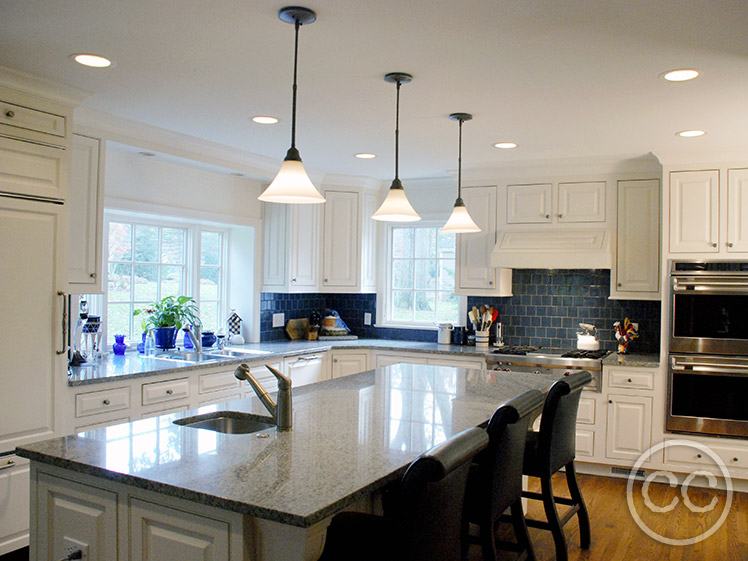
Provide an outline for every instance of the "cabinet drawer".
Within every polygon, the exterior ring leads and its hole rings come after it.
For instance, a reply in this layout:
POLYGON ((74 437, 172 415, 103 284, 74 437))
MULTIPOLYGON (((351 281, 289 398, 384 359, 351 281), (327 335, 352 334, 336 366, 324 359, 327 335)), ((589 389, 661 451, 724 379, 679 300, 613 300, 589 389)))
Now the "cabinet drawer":
POLYGON ((163 402, 187 398, 189 395, 189 382, 188 378, 181 378, 167 381, 151 383, 142 385, 142 406, 150 405, 163 402))
POLYGON ((76 417, 81 417, 113 411, 128 409, 130 406, 130 389, 126 387, 86 393, 76 395, 76 417))
POLYGON ((31 143, 0 137, 0 191, 25 195, 59 199, 64 198, 66 182, 63 177, 63 165, 62 152, 58 149, 31 143))
POLYGON ((649 370, 641 370, 626 368, 628 369, 617 369, 609 371, 608 383, 610 387, 619 388, 626 388, 652 390, 654 387, 654 372, 649 370))
MULTIPOLYGON (((666 463, 676 463, 706 465, 712 465, 716 464, 710 455, 690 446, 667 446, 664 450, 664 459, 666 463)), ((717 454, 727 468, 748 468, 748 448, 721 445, 715 446, 707 444, 708 448, 717 454)))
POLYGON ((595 422, 596 403, 594 398, 582 397, 580 399, 576 422, 584 424, 594 424, 595 422))
POLYGON ((11 136, 63 146, 65 137, 65 117, 6 102, 0 100, 0 134, 11 136))
POLYGON ((232 371, 200 375, 198 381, 198 393, 201 394, 231 389, 239 386, 240 382, 234 375, 234 371, 232 371))

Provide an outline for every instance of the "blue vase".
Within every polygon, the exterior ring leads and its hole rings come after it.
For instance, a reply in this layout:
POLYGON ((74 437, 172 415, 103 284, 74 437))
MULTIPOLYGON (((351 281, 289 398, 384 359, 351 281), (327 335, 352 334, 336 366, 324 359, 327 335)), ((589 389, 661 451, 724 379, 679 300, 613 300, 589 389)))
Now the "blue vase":
POLYGON ((127 348, 127 346, 124 342, 125 335, 115 335, 115 342, 113 345, 113 351, 115 355, 120 356, 124 355, 127 348))
POLYGON ((186 349, 193 349, 194 347, 187 331, 185 331, 184 334, 183 348, 186 349))
POLYGON ((201 339, 202 345, 205 348, 213 346, 216 342, 217 338, 213 332, 210 331, 202 333, 201 339))
POLYGON ((144 352, 145 345, 145 341, 147 333, 143 331, 142 336, 142 340, 136 346, 137 349, 139 353, 143 354, 144 352))
POLYGON ((155 345, 157 348, 166 349, 174 348, 176 343, 177 331, 176 327, 160 327, 153 330, 155 341, 155 345))

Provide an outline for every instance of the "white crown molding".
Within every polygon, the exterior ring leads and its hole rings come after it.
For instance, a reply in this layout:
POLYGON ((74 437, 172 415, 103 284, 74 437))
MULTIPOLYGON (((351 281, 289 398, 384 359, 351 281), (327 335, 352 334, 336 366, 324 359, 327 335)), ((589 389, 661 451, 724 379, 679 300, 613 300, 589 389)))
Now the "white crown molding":
POLYGON ((5 87, 24 93, 33 95, 40 98, 62 104, 69 107, 76 107, 86 98, 94 94, 72 86, 37 76, 8 67, 0 65, 0 83, 5 87))
POLYGON ((741 152, 661 152, 656 155, 662 163, 663 167, 674 168, 681 168, 700 169, 718 167, 746 167, 748 164, 748 151, 741 152))
POLYGON ((166 205, 129 199, 105 196, 105 208, 115 212, 126 212, 142 214, 149 214, 166 217, 178 216, 183 219, 187 219, 199 222, 207 222, 223 225, 248 226, 259 227, 262 222, 258 219, 252 218, 241 215, 233 215, 182 207, 178 208, 172 205, 166 205))

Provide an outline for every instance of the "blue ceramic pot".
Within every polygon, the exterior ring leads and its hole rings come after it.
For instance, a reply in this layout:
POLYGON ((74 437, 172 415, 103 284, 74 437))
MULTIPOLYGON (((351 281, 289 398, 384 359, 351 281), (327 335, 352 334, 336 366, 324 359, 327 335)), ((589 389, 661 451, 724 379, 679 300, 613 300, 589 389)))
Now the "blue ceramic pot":
POLYGON ((125 335, 115 335, 115 342, 113 345, 113 351, 115 355, 122 356, 125 352, 128 346, 124 342, 125 335))
POLYGON ((211 347, 216 343, 217 339, 216 335, 212 332, 208 331, 203 333, 201 338, 202 346, 205 347, 211 347))
POLYGON ((176 327, 160 327, 153 329, 155 341, 155 345, 157 348, 166 349, 174 348, 176 343, 177 329, 176 327))

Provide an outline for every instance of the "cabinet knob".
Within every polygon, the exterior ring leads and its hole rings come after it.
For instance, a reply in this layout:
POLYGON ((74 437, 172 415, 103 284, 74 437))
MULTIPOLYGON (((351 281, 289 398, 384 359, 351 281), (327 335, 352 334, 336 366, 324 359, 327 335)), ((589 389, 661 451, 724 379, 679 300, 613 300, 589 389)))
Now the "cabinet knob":
POLYGON ((171 389, 167 389, 166 392, 167 395, 171 395, 173 394, 173 390, 171 389))
POLYGON ((12 118, 15 116, 15 112, 12 110, 8 110, 5 114, 6 117, 8 118, 12 118))
POLYGON ((493 286, 494 283, 493 280, 489 280, 488 284, 491 286, 493 286))
POLYGON ((697 459, 701 459, 702 457, 702 453, 701 455, 700 453, 696 455, 697 459))
POLYGON ((546 219, 549 219, 550 217, 549 213, 548 215, 547 213, 545 216, 546 219))
POLYGON ((558 216, 558 218, 563 218, 563 214, 561 213, 559 213, 558 216))
POLYGON ((630 377, 627 381, 628 383, 632 383, 632 379, 630 377))
POLYGON ((715 248, 719 245, 715 242, 714 242, 710 244, 712 245, 711 246, 715 248))
POLYGON ((292 278, 292 283, 296 283, 297 279, 296 278, 292 278))
POLYGON ((96 274, 95 272, 89 274, 90 278, 95 279, 97 275, 96 274))
POLYGON ((110 405, 110 400, 108 399, 104 399, 102 403, 106 406, 110 405))
POLYGON ((731 242, 727 242, 727 244, 726 244, 728 248, 732 248, 734 244, 731 242))
POLYGON ((328 278, 325 278, 324 281, 326 284, 328 282, 328 278))
POLYGON ((336 363, 338 362, 338 359, 333 359, 333 362, 336 363))
POLYGON ((622 287, 622 283, 618 282, 617 285, 619 288, 622 287))
POLYGON ((739 461, 737 457, 736 457, 732 458, 733 463, 734 462, 738 462, 739 461))
POLYGON ((613 400, 609 400, 608 402, 609 404, 613 404, 613 400))

